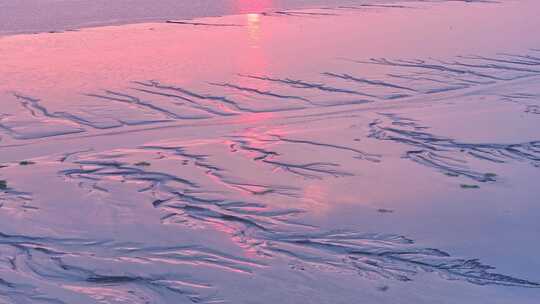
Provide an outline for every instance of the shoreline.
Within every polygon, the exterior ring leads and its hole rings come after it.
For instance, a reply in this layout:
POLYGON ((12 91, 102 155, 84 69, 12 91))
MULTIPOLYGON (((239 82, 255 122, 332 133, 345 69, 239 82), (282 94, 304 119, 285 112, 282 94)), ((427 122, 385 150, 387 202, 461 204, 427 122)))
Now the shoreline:
POLYGON ((75 31, 87 28, 147 23, 164 23, 170 20, 195 20, 203 18, 216 18, 253 13, 270 13, 280 11, 288 11, 298 9, 314 9, 345 6, 350 7, 355 5, 359 7, 382 6, 411 1, 379 0, 371 0, 359 2, 352 0, 319 0, 313 1, 293 0, 287 3, 274 4, 271 0, 266 0, 258 4, 251 4, 246 2, 229 0, 219 3, 203 1, 191 6, 175 2, 163 3, 156 7, 151 3, 145 3, 145 0, 137 0, 138 10, 128 7, 122 7, 125 0, 115 2, 106 12, 101 9, 105 4, 100 2, 84 3, 61 2, 47 4, 50 6, 43 6, 26 7, 24 3, 19 7, 0 3, 0 37, 24 34, 57 33, 58 32, 75 31), (77 13, 68 15, 60 13, 68 11, 77 13), (52 17, 48 15, 50 11, 57 12, 52 17), (41 11, 47 11, 46 15, 41 11))

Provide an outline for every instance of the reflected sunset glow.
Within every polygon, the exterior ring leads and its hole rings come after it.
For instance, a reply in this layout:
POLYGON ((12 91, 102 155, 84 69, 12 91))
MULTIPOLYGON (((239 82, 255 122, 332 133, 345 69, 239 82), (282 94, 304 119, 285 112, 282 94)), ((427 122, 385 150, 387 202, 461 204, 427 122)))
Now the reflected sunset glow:
POLYGON ((256 1, 248 0, 238 0, 234 2, 234 10, 238 13, 259 13, 267 10, 273 8, 273 0, 260 0, 256 1))
POLYGON ((0 0, 0 255, 0 303, 82 303, 86 304, 203 303, 350 303, 387 304, 399 302, 421 304, 444 303, 476 304, 480 302, 537 304, 540 268, 537 257, 540 208, 536 183, 540 178, 540 47, 539 0, 461 1, 327 0, 76 0, 0 0), (41 28, 36 34, 3 34, 6 17, 40 19, 34 12, 5 13, 6 3, 28 2, 50 19, 61 13, 78 20, 69 27, 54 23, 55 31, 41 28), (126 22, 101 15, 107 26, 85 22, 77 14, 112 12, 122 1, 126 6, 119 17, 142 12, 126 22), (65 9, 66 3, 86 3, 100 11, 65 9), (89 26, 75 30, 77 23, 89 26))

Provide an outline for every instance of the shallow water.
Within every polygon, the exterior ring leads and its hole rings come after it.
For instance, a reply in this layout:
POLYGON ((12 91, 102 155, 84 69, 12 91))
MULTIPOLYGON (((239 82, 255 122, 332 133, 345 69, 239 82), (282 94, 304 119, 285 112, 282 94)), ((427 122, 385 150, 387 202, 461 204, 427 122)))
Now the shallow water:
POLYGON ((359 298, 368 303, 536 303, 540 293, 537 190, 540 162, 539 108, 540 104, 540 39, 534 33, 540 26, 536 1, 506 1, 499 3, 466 3, 454 1, 376 6, 338 6, 304 10, 269 10, 265 13, 94 28, 71 32, 0 37, 2 110, 0 116, 0 280, 0 303, 19 303, 357 303, 359 298))
POLYGON ((123 24, 138 22, 163 21, 167 19, 211 17, 247 13, 259 13, 271 10, 279 10, 359 5, 388 4, 390 0, 239 0, 199 0, 195 1, 177 0, 162 0, 158 1, 144 0, 8 0, 0 0, 0 34, 7 34, 37 32, 60 31, 100 25, 123 24))

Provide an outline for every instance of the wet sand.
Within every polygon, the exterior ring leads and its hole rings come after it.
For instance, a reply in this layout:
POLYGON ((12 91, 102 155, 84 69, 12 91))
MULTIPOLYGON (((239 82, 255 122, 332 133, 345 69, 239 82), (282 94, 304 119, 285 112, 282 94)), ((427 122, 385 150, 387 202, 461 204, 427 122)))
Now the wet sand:
POLYGON ((89 28, 56 33, 0 36, 0 99, 0 303, 328 303, 438 303, 536 303, 540 295, 540 263, 537 258, 540 208, 536 183, 540 176, 540 39, 534 34, 540 26, 537 1, 409 3, 370 6, 326 6, 315 9, 269 10, 259 13, 89 28))

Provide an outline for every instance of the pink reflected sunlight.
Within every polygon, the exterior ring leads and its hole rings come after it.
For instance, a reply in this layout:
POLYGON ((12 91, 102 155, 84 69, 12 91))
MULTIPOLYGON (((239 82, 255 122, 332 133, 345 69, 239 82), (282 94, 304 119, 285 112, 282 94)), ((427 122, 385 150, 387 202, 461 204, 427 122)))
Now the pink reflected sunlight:
POLYGON ((238 0, 234 2, 234 7, 236 12, 241 14, 248 13, 260 13, 269 9, 273 7, 273 0, 259 0, 255 1, 251 0, 238 0))
POLYGON ((540 281, 538 187, 540 175, 540 0, 158 0, 0 0, 0 303, 83 303, 88 304, 141 303, 359 303, 373 304, 492 303, 538 304, 540 281), (27 19, 25 28, 5 34, 5 24, 22 22, 10 19, 27 19), (93 14, 98 15, 100 23, 84 22, 93 14), (47 28, 39 28, 39 18, 47 18, 47 28), (21 5, 19 12, 5 12, 21 5))

